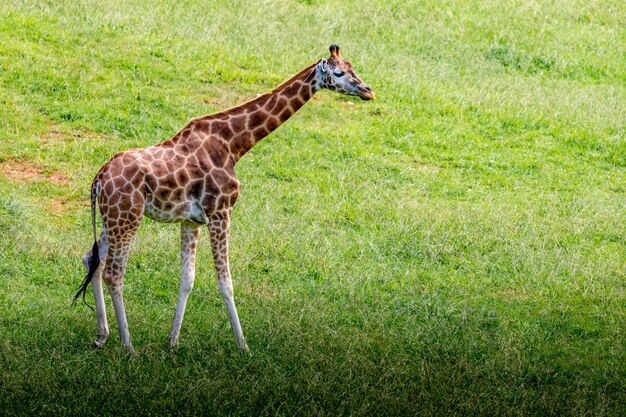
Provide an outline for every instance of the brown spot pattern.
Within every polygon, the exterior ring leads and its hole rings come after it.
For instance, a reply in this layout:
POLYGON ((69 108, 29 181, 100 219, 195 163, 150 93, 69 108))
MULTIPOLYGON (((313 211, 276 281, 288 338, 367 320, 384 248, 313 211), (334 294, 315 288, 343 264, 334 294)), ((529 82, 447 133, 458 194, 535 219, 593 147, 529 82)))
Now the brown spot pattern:
MULTIPOLYGON (((230 282, 228 263, 228 240, 230 215, 240 193, 240 184, 235 174, 234 165, 246 152, 285 121, 313 95, 318 87, 317 67, 313 65, 302 71, 269 93, 226 111, 193 120, 172 138, 158 145, 140 149, 134 149, 116 154, 98 171, 91 190, 99 190, 97 204, 102 218, 103 234, 101 240, 106 246, 103 277, 116 304, 121 300, 124 274, 131 245, 144 215, 161 222, 181 222, 185 225, 203 223, 209 226, 216 270, 220 283, 230 282)), ((183 249, 195 253, 197 231, 183 238, 183 249)), ((219 286, 223 296, 232 298, 232 286, 219 286)), ((131 346, 127 329, 121 328, 120 334, 125 345, 131 346)), ((191 255, 189 252, 183 252, 183 260, 191 255)))

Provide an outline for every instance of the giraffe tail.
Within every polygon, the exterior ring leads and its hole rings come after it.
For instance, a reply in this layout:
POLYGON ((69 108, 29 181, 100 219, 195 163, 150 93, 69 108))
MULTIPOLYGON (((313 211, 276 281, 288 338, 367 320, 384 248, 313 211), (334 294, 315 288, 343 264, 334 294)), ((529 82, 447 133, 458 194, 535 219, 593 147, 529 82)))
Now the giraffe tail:
POLYGON ((91 207, 92 227, 94 239, 94 243, 92 249, 92 253, 87 263, 88 271, 83 282, 74 297, 72 304, 74 304, 78 298, 82 295, 83 303, 93 310, 91 306, 86 303, 85 298, 86 291, 92 279, 100 264, 99 250, 98 246, 96 224, 96 202, 99 192, 99 182, 95 181, 91 190, 91 207))

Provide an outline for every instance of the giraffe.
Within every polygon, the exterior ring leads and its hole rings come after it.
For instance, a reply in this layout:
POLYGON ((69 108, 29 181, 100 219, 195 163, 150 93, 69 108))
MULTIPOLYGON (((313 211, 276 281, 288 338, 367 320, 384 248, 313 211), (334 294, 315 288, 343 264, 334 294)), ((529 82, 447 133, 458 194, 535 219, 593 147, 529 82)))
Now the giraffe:
POLYGON ((172 138, 154 146, 123 151, 113 156, 97 173, 91 187, 91 210, 94 245, 82 258, 88 272, 74 299, 84 297, 90 282, 93 289, 97 322, 97 336, 91 345, 102 348, 109 336, 102 284, 103 279, 111 296, 122 345, 129 353, 133 351, 123 300, 123 282, 130 249, 142 219, 146 216, 159 222, 181 222, 181 278, 178 299, 168 340, 170 346, 178 345, 185 308, 195 277, 196 248, 202 226, 208 227, 219 289, 239 351, 249 352, 235 306, 228 254, 230 218, 241 188, 234 169, 236 162, 258 142, 273 131, 298 110, 320 89, 327 89, 369 100, 376 98, 372 90, 359 79, 349 61, 343 59, 338 45, 330 45, 330 55, 307 67, 269 92, 228 110, 193 119, 172 138), (98 238, 96 227, 96 207, 101 215, 102 231, 98 238))

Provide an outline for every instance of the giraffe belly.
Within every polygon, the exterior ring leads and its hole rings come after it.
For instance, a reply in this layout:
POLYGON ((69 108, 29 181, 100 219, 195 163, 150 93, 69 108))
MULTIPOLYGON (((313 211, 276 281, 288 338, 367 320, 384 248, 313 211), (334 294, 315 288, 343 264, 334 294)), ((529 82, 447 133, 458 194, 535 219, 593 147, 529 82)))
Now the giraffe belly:
POLYGON ((191 221, 195 223, 202 224, 208 223, 208 219, 201 206, 197 200, 192 200, 174 204, 171 203, 159 204, 154 201, 146 201, 144 215, 156 221, 170 223, 174 222, 191 221))

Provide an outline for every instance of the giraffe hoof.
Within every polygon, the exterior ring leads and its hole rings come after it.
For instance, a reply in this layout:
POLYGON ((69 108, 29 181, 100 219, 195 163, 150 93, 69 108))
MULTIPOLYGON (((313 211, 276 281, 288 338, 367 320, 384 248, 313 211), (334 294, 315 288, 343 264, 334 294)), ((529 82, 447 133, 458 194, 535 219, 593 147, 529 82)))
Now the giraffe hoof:
POLYGON ((100 340, 96 339, 97 340, 93 340, 91 344, 92 348, 97 349, 104 347, 105 341, 100 340))

